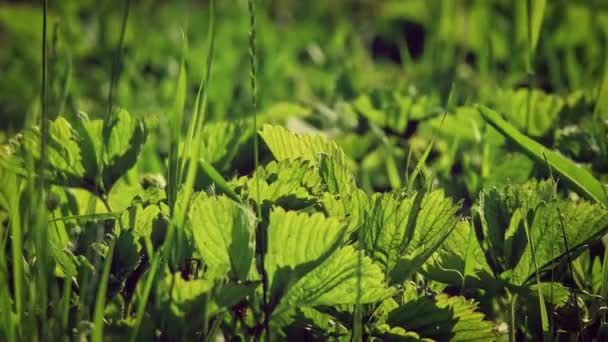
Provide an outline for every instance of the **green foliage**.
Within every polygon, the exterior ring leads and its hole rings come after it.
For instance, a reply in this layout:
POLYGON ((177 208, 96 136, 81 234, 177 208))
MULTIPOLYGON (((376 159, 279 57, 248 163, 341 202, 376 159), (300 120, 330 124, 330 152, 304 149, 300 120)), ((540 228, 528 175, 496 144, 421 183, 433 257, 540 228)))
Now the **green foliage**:
POLYGON ((374 1, 247 1, 125 2, 119 7, 90 0, 43 2, 44 12, 31 0, 0 4, 0 242, 0 340, 173 340, 452 341, 535 340, 592 340, 605 335, 608 288, 608 187, 608 124, 606 120, 608 8, 602 2, 499 1, 374 1))
POLYGON ((399 307, 388 313, 387 322, 392 326, 398 326, 410 331, 415 331, 422 337, 431 338, 435 340, 466 341, 492 341, 496 339, 492 324, 484 319, 484 315, 476 311, 478 305, 462 297, 449 297, 445 295, 439 295, 433 298, 422 297, 399 307))
POLYGON ((255 246, 254 237, 255 217, 251 211, 226 197, 211 197, 201 194, 194 199, 190 210, 190 215, 193 239, 199 253, 213 274, 221 270, 229 270, 232 276, 242 281, 247 280, 253 260, 255 246))
POLYGON ((517 145, 525 152, 535 159, 539 163, 545 163, 574 187, 583 195, 605 205, 608 203, 608 196, 605 186, 602 184, 587 171, 579 167, 574 163, 555 152, 548 150, 543 146, 535 141, 525 136, 503 119, 501 118, 499 114, 486 107, 480 107, 480 110, 485 119, 494 127, 517 145))
MULTIPOLYGON (((141 151, 146 139, 146 133, 143 123, 124 110, 115 110, 108 120, 91 120, 84 114, 78 115, 75 125, 70 124, 64 117, 59 117, 49 124, 49 141, 47 142, 48 164, 42 176, 52 184, 83 188, 99 195, 107 194, 112 187, 121 176, 134 166, 138 156, 141 151)), ((35 128, 24 133, 13 145, 8 155, 3 156, 10 164, 6 167, 25 176, 26 172, 25 160, 20 154, 30 155, 38 164, 40 160, 40 131, 35 128), (23 148, 23 153, 17 150, 23 148)))
POLYGON ((373 196, 370 201, 371 205, 363 225, 364 245, 370 255, 384 266, 385 273, 390 275, 394 282, 399 283, 410 277, 442 243, 456 226, 458 222, 458 218, 455 214, 458 209, 440 190, 429 194, 417 193, 405 198, 400 198, 391 194, 373 196))

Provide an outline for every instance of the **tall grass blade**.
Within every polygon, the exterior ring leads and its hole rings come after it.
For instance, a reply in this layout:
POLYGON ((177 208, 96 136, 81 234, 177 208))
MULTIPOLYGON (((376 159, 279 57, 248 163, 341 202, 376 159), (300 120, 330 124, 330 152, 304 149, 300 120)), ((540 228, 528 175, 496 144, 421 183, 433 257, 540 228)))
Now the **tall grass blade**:
POLYGON ((528 0, 528 20, 529 48, 530 60, 532 59, 539 40, 543 20, 545 11, 546 4, 546 0, 528 0))
POLYGON ((594 177, 591 173, 579 167, 572 161, 555 152, 549 150, 542 145, 518 131, 515 127, 503 119, 497 112, 482 105, 477 106, 483 118, 509 140, 520 148, 533 159, 540 163, 544 162, 545 158, 553 170, 558 174, 581 195, 604 205, 608 207, 608 196, 604 187, 601 182, 594 177))
POLYGON ((115 87, 120 75, 120 66, 122 57, 124 42, 130 6, 130 0, 126 0, 124 3, 123 17, 122 18, 120 36, 114 60, 111 69, 111 74, 110 87, 108 95, 108 99, 107 118, 109 118, 112 112, 113 107, 114 95, 114 91, 115 87))
MULTIPOLYGON (((572 264, 573 261, 568 242, 566 235, 563 219, 563 216, 559 207, 559 206, 556 207, 561 229, 568 262, 568 268, 571 279, 575 279, 572 264)), ((585 339, 583 332, 582 323, 581 324, 582 319, 579 307, 578 296, 575 290, 571 291, 572 295, 573 293, 575 313, 576 311, 578 333, 583 342, 585 339)))
MULTIPOLYGON (((205 116, 207 107, 208 92, 210 81, 215 42, 215 1, 211 0, 209 4, 209 20, 208 33, 207 37, 208 41, 205 74, 201 79, 195 101, 195 105, 183 153, 184 157, 182 164, 182 169, 185 174, 184 191, 183 196, 188 204, 192 193, 198 165, 202 165, 203 172, 221 189, 227 193, 238 198, 226 181, 213 166, 200 158, 201 148, 201 142, 205 116), (189 159, 190 163, 186 163, 189 159)), ((178 213, 176 221, 179 225, 185 218, 187 208, 183 206, 183 210, 178 213)))
POLYGON ((13 179, 8 183, 10 187, 7 191, 9 195, 9 214, 12 260, 12 276, 14 293, 13 299, 15 310, 15 326, 19 335, 21 334, 21 325, 23 321, 24 305, 24 296, 23 273, 24 268, 23 243, 22 239, 23 235, 21 230, 22 226, 21 217, 19 210, 20 196, 19 183, 15 175, 10 175, 13 179))
MULTIPOLYGON (((205 62, 205 74, 201 79, 195 100, 195 104, 189 126, 184 146, 184 156, 188 153, 190 153, 190 158, 184 158, 181 167, 183 171, 186 167, 187 160, 199 160, 197 156, 193 156, 193 151, 191 148, 195 133, 196 133, 200 139, 205 118, 208 94, 207 90, 209 85, 211 70, 215 41, 215 16, 214 1, 209 2, 209 12, 210 10, 207 38, 207 54, 205 62), (191 157, 197 157, 194 159, 191 157)), ((198 138, 197 140, 194 140, 197 144, 201 144, 198 138)))
POLYGON ((600 120, 602 117, 602 112, 604 117, 608 116, 608 59, 604 63, 603 76, 601 82, 600 87, 597 94, 595 104, 593 115, 595 119, 600 120))
POLYGON ((182 133, 183 115, 185 103, 187 82, 186 68, 185 67, 187 51, 187 44, 185 34, 182 30, 182 43, 181 60, 175 88, 175 99, 170 120, 171 131, 170 146, 168 165, 168 176, 167 174, 168 186, 167 190, 168 204, 172 214, 174 210, 178 192, 181 184, 179 156, 179 147, 182 133))

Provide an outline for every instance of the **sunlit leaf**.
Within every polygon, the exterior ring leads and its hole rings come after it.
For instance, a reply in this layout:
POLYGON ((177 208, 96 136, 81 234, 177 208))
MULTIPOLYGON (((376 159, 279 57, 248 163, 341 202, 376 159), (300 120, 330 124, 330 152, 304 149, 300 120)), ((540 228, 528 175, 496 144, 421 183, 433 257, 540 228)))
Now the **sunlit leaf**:
POLYGON ((203 257, 203 261, 209 268, 230 270, 232 275, 241 280, 246 280, 253 261, 255 242, 254 236, 255 217, 252 211, 224 196, 216 197, 210 197, 200 194, 193 201, 190 211, 190 217, 194 241, 198 252, 203 257))

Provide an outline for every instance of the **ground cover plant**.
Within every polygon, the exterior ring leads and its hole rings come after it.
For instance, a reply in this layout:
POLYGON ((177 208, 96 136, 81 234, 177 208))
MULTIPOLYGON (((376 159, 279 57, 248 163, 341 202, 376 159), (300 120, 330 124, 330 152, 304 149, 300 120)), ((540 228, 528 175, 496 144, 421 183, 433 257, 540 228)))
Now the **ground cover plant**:
POLYGON ((44 1, 0 2, 0 340, 159 341, 203 340, 232 341, 432 341, 605 341, 608 337, 608 8, 603 1, 432 1, 404 0, 295 1, 230 0, 214 1, 44 1))

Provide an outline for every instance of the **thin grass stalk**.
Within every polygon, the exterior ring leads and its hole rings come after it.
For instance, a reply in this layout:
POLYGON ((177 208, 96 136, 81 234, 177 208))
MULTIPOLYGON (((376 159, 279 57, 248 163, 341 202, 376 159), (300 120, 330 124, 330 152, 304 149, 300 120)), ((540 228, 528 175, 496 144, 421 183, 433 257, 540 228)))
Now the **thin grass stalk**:
MULTIPOLYGON (((44 204, 47 186, 43 176, 37 177, 36 174, 43 175, 47 165, 47 145, 49 134, 48 105, 47 93, 48 73, 47 25, 48 17, 48 0, 42 0, 42 7, 43 12, 42 19, 41 70, 40 105, 41 110, 40 121, 40 159, 37 166, 32 154, 27 153, 26 158, 28 162, 28 174, 26 186, 23 193, 26 197, 29 203, 24 219, 20 221, 21 227, 20 234, 24 233, 23 229, 29 227, 29 235, 33 237, 34 246, 32 252, 38 261, 34 264, 32 281, 28 282, 29 291, 28 304, 29 310, 32 314, 40 312, 38 329, 28 329, 27 333, 22 329, 22 338, 32 338, 36 337, 44 339, 47 325, 48 291, 47 280, 49 262, 46 218, 41 218, 46 215, 44 204)), ((19 204, 18 203, 15 212, 19 215, 19 204)), ((23 248, 23 241, 21 241, 17 248, 23 248)), ((19 191, 17 187, 16 192, 18 198, 19 191)), ((22 315, 19 319, 26 319, 22 315)), ((26 305, 24 301, 22 308, 26 305)))
POLYGON ((549 325, 548 321, 547 312, 542 291, 541 282, 541 278, 538 266, 536 259, 536 255, 534 242, 530 233, 530 230, 527 218, 524 218, 524 227, 527 240, 530 247, 530 250, 535 272, 535 279, 537 283, 537 291, 539 299, 539 308, 541 316, 541 325, 543 333, 546 333, 549 329, 549 325))
POLYGON ((43 191, 45 184, 43 174, 43 172, 46 166, 47 142, 49 130, 47 108, 47 17, 48 5, 47 0, 43 0, 43 12, 42 35, 42 45, 41 49, 42 53, 41 86, 41 94, 40 98, 41 112, 41 132, 40 161, 38 173, 42 177, 38 177, 40 189, 43 191))
MULTIPOLYGON (((568 268, 571 279, 575 280, 574 273, 572 267, 572 262, 573 262, 569 247, 568 242, 566 235, 565 230, 563 219, 563 216, 559 207, 559 206, 556 207, 561 229, 568 262, 568 268)), ((577 323, 578 333, 583 342, 585 341, 585 339, 582 328, 580 311, 578 305, 578 297, 576 291, 571 292, 574 297, 574 305, 577 318, 577 323)))
POLYGON ((23 321, 24 303, 23 278, 23 243, 22 239, 23 235, 21 229, 22 227, 21 216, 19 212, 19 196, 20 192, 16 176, 11 176, 15 178, 8 184, 12 187, 6 190, 9 196, 10 205, 9 216, 10 227, 11 247, 13 288, 14 292, 13 298, 15 310, 15 318, 14 320, 18 337, 22 333, 21 325, 23 321))
MULTIPOLYGON (((600 293, 602 297, 606 301, 608 297, 608 243, 604 243, 604 253, 602 267, 602 276, 601 291, 600 293)), ((606 325, 607 321, 607 314, 605 310, 601 316, 601 323, 606 325)))
MULTIPOLYGON (((256 38, 256 17, 255 0, 248 0, 248 7, 250 23, 249 38, 250 74, 251 98, 251 109, 253 113, 253 128, 254 170, 257 170, 259 166, 259 153, 257 127, 257 61, 256 38)), ((267 236, 264 228, 260 232, 260 240, 261 244, 260 249, 260 260, 262 283, 262 301, 264 316, 263 320, 265 341, 270 341, 270 330, 269 326, 270 320, 270 311, 268 299, 268 278, 265 266, 265 255, 267 248, 267 236)), ((256 211, 257 223, 261 222, 261 205, 256 201, 256 211)), ((256 182, 256 198, 259 198, 260 189, 259 188, 259 182, 256 182)))

